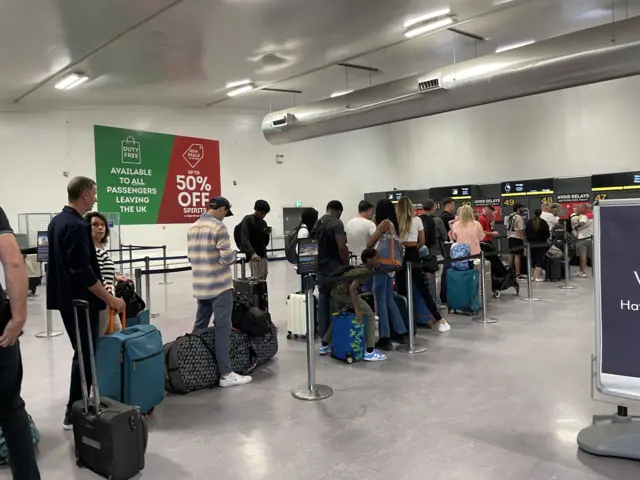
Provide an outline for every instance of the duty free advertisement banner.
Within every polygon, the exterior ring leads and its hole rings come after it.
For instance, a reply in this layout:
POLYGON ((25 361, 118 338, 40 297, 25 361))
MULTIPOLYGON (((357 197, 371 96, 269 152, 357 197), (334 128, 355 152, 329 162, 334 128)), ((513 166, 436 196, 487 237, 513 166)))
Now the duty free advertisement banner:
POLYGON ((219 142, 214 140, 123 129, 96 125, 94 129, 96 176, 99 209, 104 212, 119 212, 121 225, 192 223, 207 209, 210 198, 221 194, 219 142))

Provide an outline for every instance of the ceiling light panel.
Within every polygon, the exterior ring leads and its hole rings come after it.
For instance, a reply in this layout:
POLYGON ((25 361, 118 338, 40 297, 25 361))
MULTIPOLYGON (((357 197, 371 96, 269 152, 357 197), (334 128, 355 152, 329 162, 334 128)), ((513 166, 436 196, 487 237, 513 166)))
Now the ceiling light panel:
POLYGON ((331 94, 331 98, 333 98, 343 96, 353 92, 353 90, 348 90, 344 91, 338 91, 331 94))
POLYGON ((245 85, 234 89, 227 92, 228 97, 232 97, 246 93, 247 93, 255 89, 255 85, 253 84, 248 84, 250 85, 245 85))
POLYGON ((230 89, 251 84, 251 80, 249 79, 243 79, 245 80, 241 80, 227 83, 225 88, 230 89))
POLYGON ((63 90, 68 90, 76 87, 84 83, 89 80, 89 77, 83 74, 77 73, 71 73, 62 78, 55 86, 56 89, 63 90))
POLYGON ((413 25, 448 15, 450 15, 451 11, 450 8, 445 8, 440 10, 434 11, 428 14, 413 18, 405 22, 403 26, 405 29, 410 27, 413 25))
POLYGON ((411 28, 407 29, 404 33, 405 37, 412 38, 421 35, 425 33, 449 26, 454 23, 453 17, 447 17, 442 19, 429 22, 424 24, 420 23, 411 28))
POLYGON ((526 40, 528 41, 524 41, 512 44, 499 47, 496 49, 496 53, 499 53, 523 47, 535 43, 535 40, 526 40))

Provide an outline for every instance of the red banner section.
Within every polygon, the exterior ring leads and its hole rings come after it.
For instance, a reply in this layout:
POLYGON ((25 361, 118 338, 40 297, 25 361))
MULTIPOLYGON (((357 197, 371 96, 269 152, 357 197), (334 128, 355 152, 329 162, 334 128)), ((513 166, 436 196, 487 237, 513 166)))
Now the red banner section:
POLYGON ((219 141, 176 136, 174 142, 158 217, 158 223, 187 223, 195 221, 201 214, 207 211, 210 198, 220 195, 221 191, 219 141))

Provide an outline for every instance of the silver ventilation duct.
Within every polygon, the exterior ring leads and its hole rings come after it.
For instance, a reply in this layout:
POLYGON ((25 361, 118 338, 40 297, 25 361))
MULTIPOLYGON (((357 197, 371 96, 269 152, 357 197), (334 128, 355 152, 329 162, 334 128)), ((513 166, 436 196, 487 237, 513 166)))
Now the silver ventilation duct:
POLYGON ((262 126, 265 137, 271 144, 282 144, 416 118, 496 102, 640 74, 640 16, 625 20, 581 31, 505 52, 489 55, 422 74, 356 91, 341 97, 332 98, 270 114, 265 117, 262 126))

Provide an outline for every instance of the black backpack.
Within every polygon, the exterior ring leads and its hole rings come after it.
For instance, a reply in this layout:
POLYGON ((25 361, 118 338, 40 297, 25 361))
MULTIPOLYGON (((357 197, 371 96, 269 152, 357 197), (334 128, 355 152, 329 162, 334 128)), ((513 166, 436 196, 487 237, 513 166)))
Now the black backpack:
POLYGON ((285 240, 285 255, 288 262, 294 264, 298 264, 298 234, 300 229, 302 225, 300 223, 293 231, 289 233, 285 240))
POLYGON ((127 318, 136 317, 140 312, 146 308, 146 305, 143 299, 138 295, 132 282, 128 281, 121 281, 116 284, 115 289, 115 296, 125 301, 126 309, 127 318))
POLYGON ((425 239, 425 245, 430 248, 437 244, 437 235, 435 223, 433 216, 425 214, 420 216, 422 221, 424 229, 425 239))
POLYGON ((243 219, 242 221, 235 226, 233 234, 234 236, 234 240, 239 251, 243 250, 242 249, 241 244, 241 235, 243 219))

